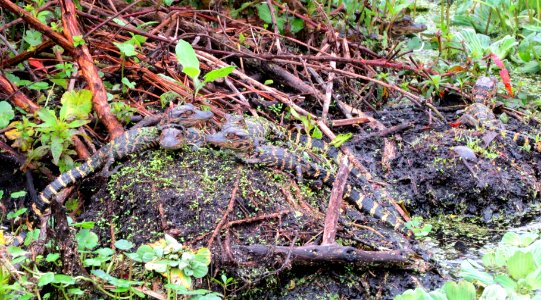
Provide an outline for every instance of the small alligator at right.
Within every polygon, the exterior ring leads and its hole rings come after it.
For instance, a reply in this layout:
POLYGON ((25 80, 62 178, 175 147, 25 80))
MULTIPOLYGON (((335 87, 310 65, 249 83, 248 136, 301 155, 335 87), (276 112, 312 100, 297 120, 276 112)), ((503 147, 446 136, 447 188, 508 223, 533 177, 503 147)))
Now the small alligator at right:
MULTIPOLYGON (((321 180, 326 185, 331 186, 335 179, 331 173, 316 164, 307 161, 299 157, 293 153, 281 147, 266 145, 258 145, 255 138, 245 129, 234 126, 225 126, 222 130, 214 134, 209 134, 206 138, 208 143, 221 148, 230 149, 235 151, 237 157, 246 163, 253 164, 258 164, 268 167, 276 167, 282 170, 290 172, 294 172, 299 176, 321 180)), ((389 225, 396 230, 408 235, 408 231, 404 224, 395 213, 393 213, 376 201, 377 198, 375 192, 365 198, 364 193, 357 188, 348 183, 345 188, 343 198, 353 204, 361 211, 365 212, 389 225)))
POLYGON ((489 105, 497 90, 497 79, 493 77, 480 76, 478 79, 472 91, 472 95, 475 102, 466 108, 464 114, 455 122, 451 124, 454 126, 465 125, 469 127, 480 128, 484 128, 498 132, 503 136, 508 134, 512 135, 512 138, 519 146, 526 147, 532 144, 532 149, 541 153, 541 140, 537 140, 525 134, 511 131, 505 129, 503 124, 498 120, 489 105))

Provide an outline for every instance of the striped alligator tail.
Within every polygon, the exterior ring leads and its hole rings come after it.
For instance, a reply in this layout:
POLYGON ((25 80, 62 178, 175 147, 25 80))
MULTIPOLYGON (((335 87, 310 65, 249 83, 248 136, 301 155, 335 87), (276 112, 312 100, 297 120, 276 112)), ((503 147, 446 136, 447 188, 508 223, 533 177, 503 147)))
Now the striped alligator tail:
POLYGON ((74 184, 79 180, 87 177, 99 169, 107 165, 132 153, 135 153, 157 145, 159 136, 159 130, 155 127, 146 127, 129 130, 122 135, 116 138, 108 144, 104 146, 80 166, 74 168, 60 175, 43 190, 36 201, 32 206, 34 213, 40 217, 44 214, 48 213, 48 209, 51 199, 63 189, 74 184))
POLYGON ((378 219, 394 228, 394 230, 399 231, 407 235, 408 234, 408 230, 405 226, 404 222, 397 218, 395 214, 391 213, 388 209, 382 206, 370 196, 366 197, 357 189, 351 185, 347 183, 344 193, 344 199, 349 201, 356 206, 359 211, 365 211, 371 216, 378 219))
POLYGON ((520 133, 514 133, 512 138, 515 143, 520 146, 526 148, 530 148, 535 151, 541 153, 541 140, 535 139, 532 138, 524 134, 520 133))
MULTIPOLYGON (((316 164, 310 163, 303 160, 299 157, 283 148, 272 146, 262 146, 256 149, 255 157, 251 158, 241 158, 248 163, 257 163, 269 167, 276 167, 284 171, 301 173, 303 177, 311 178, 320 180, 325 184, 332 187, 335 177, 329 172, 316 164)), ((374 198, 378 198, 372 193, 369 197, 365 197, 363 192, 350 184, 346 184, 343 198, 357 207, 358 210, 365 212, 389 225, 393 228, 405 234, 408 233, 404 223, 394 214, 386 208, 380 205, 374 198)))
MULTIPOLYGON (((288 133, 287 138, 292 146, 296 147, 301 144, 311 152, 320 152, 325 156, 332 159, 338 166, 344 154, 340 150, 329 143, 319 139, 312 139, 309 135, 303 134, 301 129, 297 129, 295 130, 290 130, 288 133), (315 149, 316 151, 311 150, 315 149)), ((355 165, 350 163, 349 166, 350 175, 352 175, 356 184, 366 187, 369 184, 358 168, 355 167, 355 165)))

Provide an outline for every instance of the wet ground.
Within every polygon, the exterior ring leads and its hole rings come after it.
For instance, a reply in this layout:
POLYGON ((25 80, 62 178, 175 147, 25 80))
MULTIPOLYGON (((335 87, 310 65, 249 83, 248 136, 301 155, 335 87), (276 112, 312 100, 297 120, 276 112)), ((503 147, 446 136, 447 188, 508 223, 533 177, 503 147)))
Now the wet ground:
MULTIPOLYGON (((98 176, 85 180, 78 189, 83 203, 78 219, 98 221, 100 241, 106 244, 112 239, 128 239, 138 244, 156 240, 165 232, 194 247, 206 246, 212 236, 213 263, 210 275, 219 276, 224 272, 237 281, 235 295, 240 296, 295 299, 325 299, 337 296, 348 298, 375 298, 388 299, 404 290, 421 284, 428 289, 436 287, 444 280, 435 270, 423 273, 395 268, 371 269, 324 265, 301 268, 278 265, 270 260, 248 262, 235 256, 231 248, 237 245, 311 245, 320 243, 329 190, 296 183, 290 174, 241 164, 226 152, 202 149, 196 152, 185 149, 178 152, 150 151, 134 156, 120 164, 121 168, 107 180, 98 176), (231 203, 233 209, 217 235, 213 233, 231 203)), ((435 227, 433 236, 453 259, 492 239, 498 239, 508 226, 516 227, 538 216, 536 205, 539 199, 539 178, 541 174, 541 154, 521 149, 508 137, 497 136, 487 147, 482 139, 488 133, 464 128, 454 128, 441 124, 427 124, 428 119, 423 111, 410 108, 396 108, 380 114, 379 118, 387 127, 406 122, 415 122, 415 126, 387 138, 396 144, 396 157, 390 161, 388 169, 382 168, 383 138, 373 137, 349 144, 364 165, 383 182, 388 183, 385 187, 413 215, 421 215, 435 227), (451 149, 456 146, 468 146, 476 152, 477 159, 465 161, 451 149)), ((364 249, 400 249, 401 238, 371 218, 350 208, 343 215, 337 237, 338 243, 364 249), (377 233, 362 226, 373 227, 377 233)), ((0 156, 7 167, 0 171, 0 187, 6 195, 14 191, 25 189, 24 174, 16 171, 17 165, 0 156)), ((533 132, 537 130, 511 118, 507 129, 533 132)), ((4 204, 8 212, 22 206, 24 197, 4 204)), ((448 114, 449 121, 453 120, 453 114, 448 114)))

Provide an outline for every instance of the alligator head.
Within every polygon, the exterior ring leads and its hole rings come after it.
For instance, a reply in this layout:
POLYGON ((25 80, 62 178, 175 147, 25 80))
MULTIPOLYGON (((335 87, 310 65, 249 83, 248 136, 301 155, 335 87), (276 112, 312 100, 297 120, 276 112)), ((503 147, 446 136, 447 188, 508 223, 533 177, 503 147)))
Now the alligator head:
POLYGON ((253 150, 255 147, 255 143, 253 139, 247 130, 243 129, 233 126, 227 127, 218 132, 214 134, 210 134, 206 136, 206 141, 211 144, 220 147, 220 148, 231 149, 236 151, 245 152, 253 150))
POLYGON ((481 76, 477 80, 472 90, 473 99, 475 103, 482 103, 488 105, 497 92, 497 80, 495 77, 491 77, 481 76))
POLYGON ((405 15, 402 19, 392 22, 390 29, 392 36, 403 36, 420 32, 424 31, 428 28, 425 24, 415 23, 413 19, 408 15, 405 15))
POLYGON ((164 121, 166 125, 167 124, 181 124, 187 127, 196 126, 205 122, 213 117, 213 113, 210 111, 203 111, 199 109, 192 104, 183 104, 175 107, 168 112, 166 117, 164 121))

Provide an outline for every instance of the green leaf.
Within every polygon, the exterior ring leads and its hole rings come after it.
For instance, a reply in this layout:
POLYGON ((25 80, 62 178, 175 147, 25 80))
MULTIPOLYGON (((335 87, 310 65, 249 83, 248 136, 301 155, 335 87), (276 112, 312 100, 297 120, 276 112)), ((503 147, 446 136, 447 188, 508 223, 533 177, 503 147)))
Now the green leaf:
POLYGON ((167 260, 157 260, 159 261, 155 261, 147 262, 145 265, 145 269, 146 269, 150 271, 155 271, 159 273, 166 273, 169 267, 169 261, 167 260))
POLYGON ((176 99, 181 97, 178 93, 171 91, 167 91, 169 92, 166 92, 161 95, 160 96, 160 101, 162 108, 164 108, 171 102, 176 99))
POLYGON ((300 31, 305 28, 304 20, 303 20, 299 18, 294 18, 291 22, 291 31, 292 33, 296 33, 300 31))
POLYGON ((28 28, 25 32, 23 39, 26 42, 30 45, 34 47, 35 47, 41 44, 42 42, 42 34, 39 32, 35 30, 29 29, 28 28))
POLYGON ((482 294, 479 299, 480 300, 506 300, 507 298, 507 292, 504 288, 499 285, 495 284, 487 286, 484 290, 482 294))
POLYGON ((518 43, 514 37, 507 35, 506 36, 490 45, 490 51, 495 54, 501 59, 503 60, 518 43))
POLYGON ((124 85, 131 89, 135 88, 135 83, 130 81, 129 80, 127 77, 123 77, 121 81, 124 85))
POLYGON ((504 274, 499 274, 501 275, 496 275, 494 278, 494 282, 499 284, 507 290, 516 290, 517 286, 517 283, 512 279, 508 276, 504 274))
POLYGON ((11 193, 10 197, 13 198, 21 198, 26 196, 27 192, 25 191, 17 191, 19 192, 15 192, 11 193))
POLYGON ((514 246, 519 246, 520 244, 520 239, 521 241, 519 234, 518 234, 514 232, 508 232, 506 233, 505 233, 501 240, 501 243, 504 244, 514 246))
POLYGON ((340 134, 335 137, 331 142, 332 145, 337 148, 350 139, 353 135, 352 133, 347 133, 345 134, 340 134))
POLYGON ((507 262, 507 266, 509 274, 516 280, 527 277, 526 276, 535 270, 535 264, 533 256, 531 252, 516 251, 514 255, 509 258, 507 262))
POLYGON ((49 84, 46 82, 36 82, 26 86, 30 89, 35 90, 44 90, 49 88, 49 84))
POLYGON ((14 111, 11 105, 6 101, 0 101, 0 129, 2 129, 8 126, 11 121, 14 117, 15 116, 14 111))
POLYGON ((310 125, 313 126, 311 136, 314 138, 318 139, 322 139, 323 135, 323 134, 317 125, 310 125))
MULTIPOLYGON (((9 212, 7 215, 7 219, 10 220, 14 219, 23 214, 27 211, 27 208, 22 208, 14 212, 9 212)), ((27 193, 25 192, 24 192, 25 194, 27 193)), ((14 198, 13 196, 12 198, 14 198)))
POLYGON ((38 281, 38 286, 44 286, 50 283, 54 282, 55 276, 56 275, 52 272, 48 272, 41 275, 38 281))
POLYGON ((70 288, 72 289, 68 289, 68 294, 77 296, 81 296, 84 295, 84 291, 78 288, 70 288))
POLYGON ((15 257, 24 256, 29 252, 25 251, 19 247, 13 246, 11 246, 7 248, 8 253, 12 256, 15 257))
POLYGON ((92 91, 85 89, 81 89, 83 90, 65 92, 62 96, 61 100, 62 106, 60 112, 60 119, 63 120, 70 121, 79 119, 82 120, 87 119, 92 109, 92 91))
POLYGON ((46 258, 46 261, 49 262, 54 262, 58 260, 59 257, 60 259, 60 254, 58 253, 49 253, 46 258))
POLYGON ((178 42, 175 48, 175 52, 178 62, 182 65, 183 69, 182 71, 193 80, 199 76, 200 72, 199 61, 193 48, 191 44, 181 39, 178 42))
POLYGON ((123 56, 128 57, 129 57, 137 55, 137 52, 135 51, 135 47, 133 43, 129 41, 128 41, 121 43, 117 43, 115 42, 113 43, 120 51, 123 56))
POLYGON ((427 292, 422 288, 417 288, 414 290, 407 290, 403 293, 402 294, 395 297, 394 300, 430 300, 431 298, 427 292))
POLYGON ((266 3, 262 3, 257 6, 258 14, 259 18, 264 22, 268 24, 272 24, 272 18, 269 7, 268 6, 266 3))
POLYGON ((60 138, 56 136, 52 136, 51 141, 50 149, 53 157, 53 162, 56 166, 57 165, 59 164, 59 160, 63 150, 63 140, 60 138))
POLYGON ((112 256, 114 254, 114 250, 110 249, 112 248, 105 247, 104 248, 100 248, 94 251, 98 256, 105 257, 107 258, 112 256))
POLYGON ((87 229, 82 229, 76 234, 76 238, 79 248, 79 249, 83 250, 88 249, 92 249, 96 247, 99 241, 98 236, 94 233, 87 229))
POLYGON ((486 285, 493 284, 494 282, 493 277, 489 274, 485 272, 481 271, 483 267, 473 261, 464 261, 461 265, 461 270, 459 276, 469 281, 478 281, 486 285))
POLYGON ((448 282, 444 284, 443 288, 442 288, 446 295, 449 300, 476 300, 476 292, 475 288, 472 283, 463 280, 457 283, 453 282, 448 282))
POLYGON ((57 124, 58 123, 58 119, 57 119, 55 114, 54 111, 44 108, 38 111, 38 115, 40 118, 44 123, 41 124, 36 127, 51 127, 57 124))
POLYGON ((59 284, 68 285, 75 284, 76 281, 75 280, 72 276, 61 274, 58 274, 54 275, 54 282, 59 284))
POLYGON ((541 288, 541 268, 538 267, 535 271, 527 275, 526 280, 527 284, 528 283, 532 290, 539 289, 541 288))
POLYGON ((115 242, 115 247, 121 250, 123 250, 125 251, 130 249, 135 246, 134 245, 134 244, 126 240, 122 239, 115 242))
POLYGON ((204 84, 208 82, 211 82, 221 78, 227 77, 235 68, 235 66, 228 66, 215 70, 214 70, 208 73, 204 76, 204 84))

